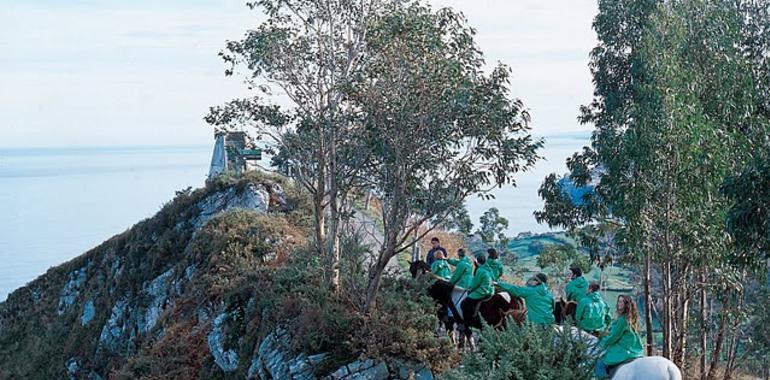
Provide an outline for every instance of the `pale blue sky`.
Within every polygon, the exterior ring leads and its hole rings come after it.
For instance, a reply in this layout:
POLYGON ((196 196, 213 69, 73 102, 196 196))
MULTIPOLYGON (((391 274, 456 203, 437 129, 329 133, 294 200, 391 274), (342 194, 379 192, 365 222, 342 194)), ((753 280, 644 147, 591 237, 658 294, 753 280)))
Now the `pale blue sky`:
MULTIPOLYGON (((0 0, 0 147, 122 145, 211 144, 212 133, 202 120, 209 107, 246 94, 238 79, 223 77, 224 66, 217 55, 227 39, 238 39, 245 30, 257 24, 261 16, 245 7, 245 0, 140 0, 128 1, 66 0, 0 0)), ((478 32, 477 41, 490 63, 502 61, 514 69, 513 91, 532 111, 534 132, 540 136, 588 129, 576 125, 578 106, 590 100, 592 89, 587 65, 589 52, 596 41, 590 24, 596 11, 595 0, 432 0, 435 5, 449 5, 464 12, 478 32)))

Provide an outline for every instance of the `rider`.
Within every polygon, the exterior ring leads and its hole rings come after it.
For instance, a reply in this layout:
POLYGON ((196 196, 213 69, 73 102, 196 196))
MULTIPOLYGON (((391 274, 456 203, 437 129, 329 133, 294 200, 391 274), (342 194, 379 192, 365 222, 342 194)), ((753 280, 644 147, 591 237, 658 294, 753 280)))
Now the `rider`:
POLYGON ((448 264, 457 267, 449 280, 449 282, 453 285, 467 290, 470 287, 473 280, 473 273, 474 269, 472 260, 466 256, 464 248, 459 248, 457 254, 460 260, 452 259, 448 259, 446 260, 448 264))
POLYGON ((566 295, 567 301, 574 301, 579 303, 582 298, 586 296, 587 292, 588 282, 583 276, 582 269, 578 265, 574 264, 570 267, 571 275, 571 280, 566 287, 565 291, 566 295))
POLYGON ((598 282, 591 282, 588 287, 588 294, 579 301, 575 314, 577 326, 583 330, 590 333, 595 334, 606 329, 609 325, 611 321, 611 317, 609 308, 602 298, 599 292, 600 286, 598 282))
MULTIPOLYGON (((480 265, 475 274, 472 282, 468 289, 469 295, 461 302, 461 308, 464 318, 465 331, 469 336, 471 324, 473 324, 476 318, 477 308, 480 303, 486 299, 494 295, 494 288, 492 276, 487 266, 485 265, 486 259, 482 253, 476 256, 476 260, 480 265)), ((481 325, 476 322, 476 326, 481 325)))
POLYGON ((542 325, 550 325, 555 323, 554 312, 554 302, 553 297, 547 286, 548 277, 543 273, 539 273, 529 279, 524 287, 514 285, 503 282, 498 282, 498 287, 514 296, 520 297, 524 298, 528 309, 527 318, 529 322, 542 325))
POLYGON ((447 264, 447 261, 444 256, 443 252, 439 251, 435 255, 435 260, 431 266, 431 272, 438 277, 444 280, 449 280, 451 276, 451 272, 447 264))
POLYGON ((596 362, 595 375, 600 379, 607 377, 609 370, 613 367, 644 356, 644 352, 641 338, 639 332, 640 328, 637 307, 630 297, 626 295, 620 295, 617 300, 617 305, 616 309, 618 318, 611 323, 609 335, 602 339, 599 343, 600 347, 606 350, 603 356, 596 362))
POLYGON ((494 281, 496 281, 502 276, 504 271, 502 265, 499 261, 499 255, 497 251, 493 248, 489 248, 487 251, 488 257, 486 264, 490 270, 494 281))
POLYGON ((431 240, 431 244, 432 248, 429 251, 426 256, 426 263, 431 267, 435 259, 435 254, 438 252, 442 252, 446 258, 447 252, 445 248, 441 247, 440 244, 439 238, 433 237, 431 240))

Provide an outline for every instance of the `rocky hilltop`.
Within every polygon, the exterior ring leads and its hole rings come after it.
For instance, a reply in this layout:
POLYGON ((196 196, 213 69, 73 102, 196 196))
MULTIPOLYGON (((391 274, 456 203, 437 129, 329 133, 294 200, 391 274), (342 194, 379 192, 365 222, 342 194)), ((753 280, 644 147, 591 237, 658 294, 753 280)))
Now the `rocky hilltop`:
MULTIPOLYGON (((342 337, 312 335, 307 331, 339 331, 323 319, 326 293, 310 295, 301 292, 321 292, 315 278, 320 276, 289 262, 318 263, 294 252, 305 246, 309 214, 306 200, 283 178, 254 174, 241 178, 220 177, 202 189, 181 191, 155 215, 73 260, 52 269, 34 281, 12 293, 0 307, 0 378, 71 379, 141 378, 210 378, 311 379, 319 377, 346 378, 430 377, 430 370, 413 362, 369 359, 362 350, 334 342, 342 337)), ((346 309, 339 308, 338 315, 354 319, 346 309)), ((362 339, 356 347, 366 347, 362 339)))

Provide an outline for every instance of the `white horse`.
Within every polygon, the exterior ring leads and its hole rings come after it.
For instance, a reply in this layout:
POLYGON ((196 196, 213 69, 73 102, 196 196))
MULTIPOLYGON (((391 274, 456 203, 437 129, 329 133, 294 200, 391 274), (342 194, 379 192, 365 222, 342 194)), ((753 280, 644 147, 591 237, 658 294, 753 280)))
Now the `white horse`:
MULTIPOLYGON (((616 367, 612 380, 682 380, 681 370, 672 361, 660 356, 649 356, 637 359, 625 364, 616 367)), ((575 327, 571 327, 571 334, 573 338, 580 339, 588 343, 587 355, 595 357, 598 357, 603 353, 598 345, 599 339, 575 327)), ((563 331, 562 325, 553 327, 559 332, 563 331)))

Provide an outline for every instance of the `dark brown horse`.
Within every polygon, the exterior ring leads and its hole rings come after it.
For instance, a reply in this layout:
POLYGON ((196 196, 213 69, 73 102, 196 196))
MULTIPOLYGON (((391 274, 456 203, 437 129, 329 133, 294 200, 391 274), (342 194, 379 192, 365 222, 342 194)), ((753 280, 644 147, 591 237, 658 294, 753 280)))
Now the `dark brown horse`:
POLYGON ((566 301, 562 298, 559 300, 554 302, 554 315, 556 324, 560 325, 564 323, 567 319, 571 319, 574 323, 576 313, 577 303, 574 301, 566 301))
MULTIPOLYGON (((445 280, 438 280, 428 288, 428 293, 440 306, 438 314, 439 319, 443 323, 448 333, 452 333, 456 324, 481 329, 482 325, 479 316, 489 325, 495 328, 501 329, 506 327, 507 317, 511 317, 517 324, 523 324, 526 320, 527 309, 524 300, 517 297, 513 297, 507 293, 498 293, 479 304, 478 315, 475 319, 466 324, 460 317, 460 304, 453 299, 453 292, 456 292, 455 287, 445 280), (451 310, 451 317, 447 311, 451 310)), ((463 336, 470 339, 470 330, 465 330, 463 336)), ((465 339, 461 339, 460 344, 463 345, 465 339)))

